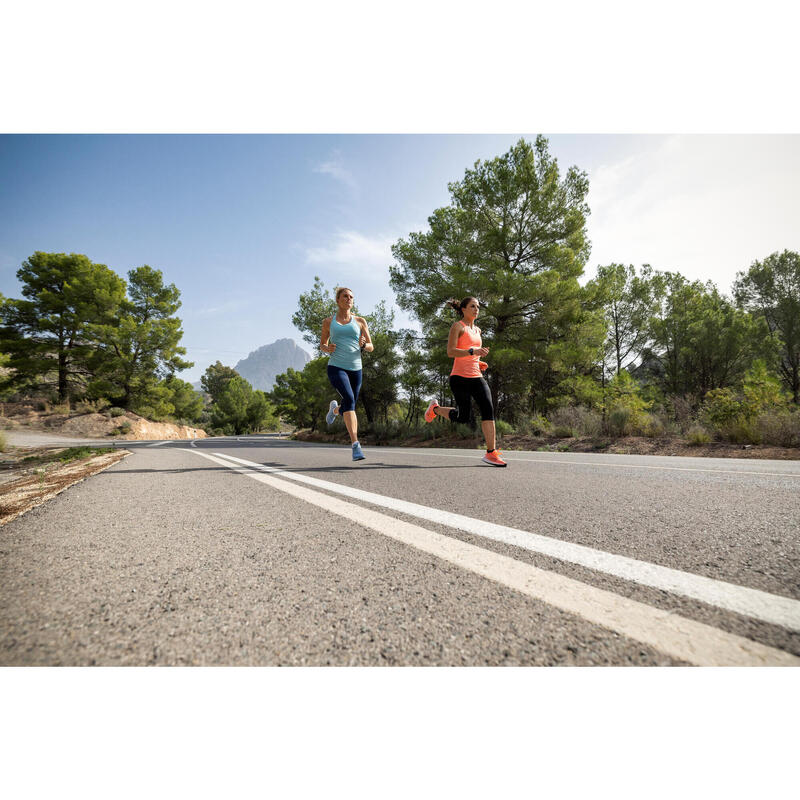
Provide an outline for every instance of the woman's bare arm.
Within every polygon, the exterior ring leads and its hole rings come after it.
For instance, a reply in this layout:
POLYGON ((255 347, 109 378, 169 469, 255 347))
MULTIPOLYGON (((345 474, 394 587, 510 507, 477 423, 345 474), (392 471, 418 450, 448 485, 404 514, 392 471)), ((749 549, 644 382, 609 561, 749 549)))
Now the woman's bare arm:
POLYGON ((320 342, 320 351, 331 354, 335 351, 336 345, 330 342, 330 327, 332 318, 330 317, 323 320, 320 342))
MULTIPOLYGON (((449 358, 470 356, 469 349, 463 349, 457 348, 458 341, 463 325, 459 322, 455 322, 451 327, 449 334, 447 346, 447 354, 449 358)), ((489 348, 483 347, 478 348, 473 348, 473 354, 479 356, 484 356, 488 354, 489 348)))
POLYGON ((361 328, 361 333, 359 339, 359 344, 362 350, 368 352, 372 352, 374 348, 371 338, 366 320, 362 317, 357 317, 356 319, 361 328))

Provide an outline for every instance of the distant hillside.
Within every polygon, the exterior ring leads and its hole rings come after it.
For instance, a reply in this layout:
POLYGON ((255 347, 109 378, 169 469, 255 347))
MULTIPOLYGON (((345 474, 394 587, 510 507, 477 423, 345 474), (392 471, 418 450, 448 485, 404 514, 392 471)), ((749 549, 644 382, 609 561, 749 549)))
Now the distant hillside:
POLYGON ((276 376, 284 372, 290 367, 298 370, 302 370, 311 357, 306 351, 301 348, 291 339, 285 338, 263 346, 252 352, 246 358, 241 360, 234 366, 235 370, 255 388, 269 392, 273 387, 276 376))

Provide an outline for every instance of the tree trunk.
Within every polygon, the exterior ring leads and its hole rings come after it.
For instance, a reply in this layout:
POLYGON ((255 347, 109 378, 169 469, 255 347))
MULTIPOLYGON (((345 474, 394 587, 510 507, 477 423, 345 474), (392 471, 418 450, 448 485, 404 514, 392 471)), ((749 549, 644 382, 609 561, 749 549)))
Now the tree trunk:
POLYGON ((69 402, 69 394, 67 378, 67 355, 64 351, 60 351, 58 357, 58 389, 59 401, 62 403, 69 402))
POLYGON ((373 410, 369 398, 368 393, 364 392, 363 389, 360 393, 360 398, 369 424, 372 424, 373 420, 373 410))

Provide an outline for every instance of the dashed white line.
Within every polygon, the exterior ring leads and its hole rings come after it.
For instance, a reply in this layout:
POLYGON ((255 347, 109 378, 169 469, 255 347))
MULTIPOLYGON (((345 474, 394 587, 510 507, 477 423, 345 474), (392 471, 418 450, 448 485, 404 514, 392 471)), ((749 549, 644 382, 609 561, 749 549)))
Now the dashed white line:
POLYGON ((301 486, 273 475, 237 466, 230 461, 198 450, 198 455, 285 493, 345 518, 354 523, 406 544, 598 625, 649 645, 675 659, 702 666, 800 666, 800 659, 790 654, 679 616, 513 559, 301 486))
POLYGON ((462 531, 576 564, 646 586, 674 593, 792 630, 800 631, 800 601, 754 589, 588 547, 426 506, 267 466, 222 453, 215 453, 220 457, 256 470, 278 474, 285 478, 462 531))

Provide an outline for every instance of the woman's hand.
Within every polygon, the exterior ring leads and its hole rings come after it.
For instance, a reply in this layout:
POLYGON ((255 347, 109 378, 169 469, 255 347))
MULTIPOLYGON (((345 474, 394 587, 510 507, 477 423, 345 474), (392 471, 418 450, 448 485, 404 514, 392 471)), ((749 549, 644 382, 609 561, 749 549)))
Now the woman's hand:
POLYGON ((336 349, 336 344, 330 343, 325 345, 321 345, 320 348, 323 352, 330 354, 334 353, 336 349))
POLYGON ((488 355, 489 351, 489 347, 479 347, 481 348, 477 348, 473 349, 473 354, 476 355, 480 356, 484 356, 488 355))

